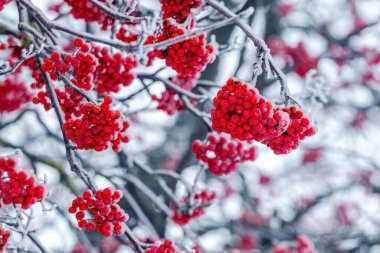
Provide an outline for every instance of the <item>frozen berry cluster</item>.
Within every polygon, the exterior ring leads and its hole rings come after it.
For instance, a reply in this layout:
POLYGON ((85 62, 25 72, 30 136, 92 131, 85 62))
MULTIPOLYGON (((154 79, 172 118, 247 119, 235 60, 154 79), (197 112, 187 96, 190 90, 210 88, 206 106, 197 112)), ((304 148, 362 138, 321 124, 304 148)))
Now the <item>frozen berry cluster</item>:
POLYGON ((108 148, 110 143, 115 152, 120 151, 120 144, 128 142, 128 138, 125 134, 125 132, 129 126, 128 122, 122 119, 120 111, 111 110, 111 105, 113 100, 110 96, 106 96, 103 103, 99 106, 89 102, 83 104, 80 108, 80 117, 76 119, 68 119, 63 125, 63 129, 65 130, 67 138, 75 143, 79 149, 102 151, 108 148))
POLYGON ((0 198, 1 202, 5 205, 20 205, 22 209, 28 209, 34 204, 39 201, 43 199, 45 190, 44 186, 37 183, 36 179, 33 175, 29 175, 26 171, 22 170, 18 171, 16 161, 12 158, 0 158, 0 198))
POLYGON ((18 110, 22 105, 28 102, 32 99, 32 95, 28 91, 23 83, 18 81, 13 77, 9 77, 0 83, 0 113, 11 112, 18 110))
POLYGON ((216 195, 214 192, 210 193, 206 191, 202 191, 200 192, 195 194, 194 197, 193 201, 191 204, 188 197, 186 197, 181 201, 184 205, 185 209, 179 209, 175 206, 173 205, 172 207, 173 211, 172 220, 177 224, 181 225, 181 226, 185 225, 191 221, 189 220, 199 217, 205 213, 205 208, 209 205, 210 205, 212 200, 216 199, 216 195))
POLYGON ((80 50, 73 55, 67 54, 63 57, 60 53, 55 51, 51 54, 50 58, 45 58, 43 63, 41 66, 41 70, 48 73, 53 80, 57 80, 59 74, 67 73, 71 71, 74 77, 70 80, 78 87, 89 91, 92 87, 93 74, 98 66, 98 61, 96 57, 91 53, 90 54, 91 46, 89 43, 85 43, 82 39, 76 38, 74 41, 74 45, 80 50))
MULTIPOLYGON (((70 13, 77 19, 82 19, 86 21, 87 22, 96 22, 102 25, 102 29, 105 30, 113 23, 113 19, 110 17, 103 11, 89 1, 87 0, 64 0, 64 2, 68 4, 71 8, 70 13)), ((106 5, 110 1, 102 0, 97 0, 101 3, 106 5)))
POLYGON ((124 24, 123 26, 122 24, 115 35, 116 38, 126 43, 129 43, 137 41, 137 40, 140 35, 141 31, 132 31, 132 28, 137 26, 135 25, 137 24, 129 24, 131 25, 124 24))
POLYGON ((131 56, 123 56, 120 52, 114 54, 110 53, 109 48, 96 46, 93 53, 98 60, 98 64, 95 71, 93 80, 96 90, 98 94, 103 94, 109 92, 118 92, 120 89, 120 85, 127 86, 131 84, 134 79, 134 74, 130 71, 138 66, 135 57, 131 56))
MULTIPOLYGON (((84 98, 76 92, 66 86, 63 90, 56 88, 55 90, 59 103, 64 114, 65 120, 68 120, 74 117, 81 117, 81 109, 80 111, 81 106, 84 102, 84 98)), ((39 103, 43 105, 45 110, 51 110, 51 103, 49 95, 46 91, 39 91, 33 99, 33 103, 37 104, 39 103)))
POLYGON ((254 140, 266 144, 277 154, 285 154, 296 148, 301 140, 308 136, 314 135, 315 129, 310 124, 310 120, 303 115, 302 111, 295 107, 285 108, 275 106, 269 101, 265 97, 261 96, 257 90, 249 87, 247 83, 230 78, 222 89, 218 91, 217 95, 213 100, 214 107, 211 112, 212 124, 212 128, 219 133, 223 132, 229 134, 235 139, 243 141, 249 141, 254 140))
POLYGON ((175 247, 173 242, 171 240, 167 239, 166 239, 159 245, 155 245, 149 248, 144 251, 146 253, 180 253, 180 251, 175 247))
POLYGON ((276 247, 272 249, 272 253, 319 253, 315 249, 313 245, 310 241, 309 239, 304 236, 298 236, 297 238, 296 247, 282 246, 276 246, 276 247))
POLYGON ((237 163, 248 161, 254 161, 257 155, 257 152, 254 146, 245 147, 243 143, 239 141, 230 139, 213 133, 213 134, 208 135, 207 140, 203 142, 199 140, 193 142, 192 148, 197 160, 203 161, 207 164, 210 171, 216 175, 228 174, 237 169, 237 163))
POLYGON ((271 138, 284 132, 289 124, 289 116, 281 110, 277 110, 275 114, 273 104, 264 97, 255 89, 250 88, 248 84, 241 81, 231 78, 222 89, 218 91, 217 95, 213 100, 214 107, 211 112, 213 127, 214 131, 228 133, 234 138, 241 140, 249 140, 262 141, 271 138))
MULTIPOLYGON (((204 70, 205 66, 214 61, 213 49, 212 45, 206 43, 205 33, 200 35, 193 37, 181 42, 176 43, 163 50, 158 50, 156 51, 158 58, 165 59, 166 65, 175 70, 180 76, 187 77, 196 77, 200 72, 204 70)), ((163 23, 162 27, 155 33, 153 42, 160 42, 186 34, 188 31, 170 19, 166 19, 163 23)))
POLYGON ((125 223, 129 217, 120 207, 117 203, 119 202, 123 195, 120 190, 114 190, 110 188, 106 188, 103 190, 98 190, 94 193, 89 190, 85 191, 82 196, 79 196, 72 201, 72 205, 68 209, 69 213, 74 214, 78 222, 78 227, 89 232, 96 230, 104 236, 108 237, 112 235, 122 235, 125 231, 125 223), (86 210, 91 218, 86 218, 86 210))
POLYGON ((303 113, 301 110, 294 106, 288 108, 284 108, 282 109, 290 115, 290 123, 285 132, 277 137, 270 140, 264 142, 267 146, 273 150, 275 154, 286 154, 295 149, 299 146, 300 141, 308 137, 313 136, 316 132, 315 128, 311 126, 310 121, 303 113))
POLYGON ((2 224, 0 224, 0 252, 4 252, 6 244, 7 244, 11 235, 10 231, 3 228, 2 224))
POLYGON ((203 0, 159 0, 162 5, 162 13, 163 19, 173 18, 174 19, 179 23, 184 23, 190 14, 191 10, 199 7, 203 4, 203 0))
MULTIPOLYGON (((180 98, 180 97, 176 91, 169 87, 166 87, 165 91, 161 93, 161 97, 159 97, 155 95, 152 96, 152 99, 158 102, 158 104, 157 109, 165 111, 168 115, 172 115, 177 112, 185 110, 185 106, 180 98)), ((179 76, 175 76, 177 77, 173 77, 169 78, 169 80, 178 86, 187 91, 189 91, 196 86, 196 79, 179 76)), ((195 103, 193 100, 190 102, 195 103)))

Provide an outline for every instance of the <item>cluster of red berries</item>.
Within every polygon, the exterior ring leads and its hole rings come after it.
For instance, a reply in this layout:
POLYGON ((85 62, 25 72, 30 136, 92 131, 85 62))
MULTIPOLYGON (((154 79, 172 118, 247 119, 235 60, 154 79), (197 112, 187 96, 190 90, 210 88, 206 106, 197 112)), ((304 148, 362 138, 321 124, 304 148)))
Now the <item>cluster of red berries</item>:
POLYGON ((176 248, 171 240, 167 239, 166 239, 159 245, 155 245, 150 248, 147 249, 143 252, 148 253, 180 253, 180 251, 176 248))
POLYGON ((118 92, 120 88, 119 85, 127 86, 131 84, 134 78, 134 74, 130 73, 132 69, 137 67, 137 63, 136 59, 132 56, 128 56, 124 57, 121 53, 117 53, 113 55, 109 52, 108 48, 96 46, 93 53, 98 60, 98 65, 96 68, 94 75, 94 83, 96 90, 98 94, 103 94, 109 92, 118 92))
POLYGON ((212 124, 212 128, 218 133, 223 132, 231 135, 233 139, 238 139, 244 141, 249 141, 253 140, 261 142, 269 146, 277 154, 285 154, 296 148, 301 140, 308 136, 312 136, 315 132, 314 128, 310 126, 310 120, 303 116, 302 112, 295 107, 285 108, 276 107, 264 97, 260 95, 256 89, 250 88, 247 83, 230 78, 222 89, 218 91, 217 95, 213 100, 214 107, 211 112, 212 124))
POLYGON ((125 223, 128 219, 128 215, 120 207, 117 203, 119 202, 123 195, 120 190, 114 190, 110 188, 106 188, 103 190, 97 190, 95 194, 89 190, 85 191, 82 196, 79 196, 72 201, 72 205, 68 209, 69 213, 74 214, 78 222, 78 227, 87 231, 90 232, 95 229, 104 236, 108 237, 112 235, 122 235, 125 231, 125 223), (91 216, 91 218, 85 218, 85 213, 86 209, 91 216))
MULTIPOLYGON (((157 50, 156 55, 161 59, 165 59, 166 65, 175 70, 180 76, 187 77, 196 77, 200 72, 204 70, 205 66, 214 60, 213 47, 211 44, 206 44, 205 34, 200 34, 200 35, 172 45, 163 50, 157 50)), ((187 33, 186 29, 182 28, 180 25, 169 19, 164 21, 162 27, 155 34, 152 42, 160 42, 183 35, 187 33)), ((150 40, 146 42, 150 45, 150 40)))
POLYGON ((203 4, 203 0, 159 0, 162 5, 163 19, 165 19, 172 18, 176 20, 176 22, 181 23, 185 22, 188 17, 190 14, 191 9, 195 9, 199 7, 203 4))
MULTIPOLYGON (((86 21, 87 22, 96 22, 102 25, 102 30, 106 30, 109 25, 113 23, 113 19, 110 17, 103 11, 89 1, 87 0, 64 0, 71 8, 70 13, 77 19, 82 19, 86 21)), ((107 5, 109 1, 103 0, 99 0, 100 3, 107 5)))
POLYGON ((208 166, 209 170, 216 175, 228 174, 237 169, 237 163, 247 161, 253 161, 256 157, 256 150, 254 146, 246 148, 242 142, 236 140, 232 140, 228 138, 214 134, 210 134, 205 142, 198 140, 194 141, 192 147, 193 151, 196 156, 196 159, 205 162, 208 166))
MULTIPOLYGON (((115 35, 116 38, 126 43, 136 42, 140 34, 135 32, 131 31, 131 26, 129 25, 122 25, 119 29, 115 35)), ((133 26, 136 26, 136 24, 133 24, 133 26)))
POLYGON ((36 68, 31 68, 32 73, 31 74, 34 80, 35 81, 31 84, 31 88, 34 89, 40 89, 44 87, 45 85, 45 81, 42 74, 40 70, 36 68))
POLYGON ((65 130, 67 138, 75 143, 79 149, 85 149, 87 150, 92 149, 97 151, 101 151, 107 149, 110 143, 112 145, 112 149, 116 152, 120 151, 120 144, 128 142, 128 138, 124 133, 129 126, 128 122, 121 119, 121 115, 120 111, 115 111, 110 109, 113 100, 110 96, 106 96, 103 103, 99 106, 89 102, 81 105, 80 110, 80 117, 77 119, 68 119, 63 125, 63 129, 65 130))
POLYGON ((1 82, 0 85, 0 113, 16 111, 17 110, 24 104, 30 101, 32 97, 30 93, 28 91, 23 83, 19 82, 12 77, 10 77, 1 82))
POLYGON ((74 78, 70 81, 78 87, 89 91, 92 87, 93 74, 98 66, 98 61, 96 57, 91 53, 89 53, 91 49, 91 44, 85 42, 79 38, 74 39, 74 45, 79 48, 79 52, 76 52, 74 56, 68 54, 64 56, 63 61, 60 52, 53 52, 49 58, 45 58, 43 63, 41 66, 41 70, 48 73, 53 80, 58 80, 58 74, 62 74, 67 72, 72 71, 74 78))
MULTIPOLYGON (((81 109, 80 111, 81 106, 84 102, 84 98, 78 93, 65 86, 64 91, 57 88, 55 90, 58 100, 65 117, 65 120, 68 120, 74 117, 81 117, 81 109)), ((37 104, 40 103, 43 105, 45 110, 51 110, 51 102, 48 93, 45 91, 39 91, 33 99, 33 103, 37 104)))
POLYGON ((274 113, 274 105, 264 97, 261 96, 257 90, 249 87, 247 83, 230 78, 222 89, 218 91, 217 95, 213 100, 214 107, 211 112, 213 128, 216 132, 224 132, 229 134, 234 138, 241 140, 250 140, 263 141, 277 136, 286 130, 286 128, 289 124, 289 116, 281 110, 277 110, 274 113))
POLYGON ((4 252, 6 244, 7 244, 9 239, 11 235, 10 231, 9 230, 5 230, 2 225, 1 223, 0 225, 0 252, 4 252))
POLYGON ((316 129, 310 125, 310 120, 304 116, 303 112, 293 105, 292 107, 288 108, 283 108, 282 110, 290 115, 290 124, 287 128, 285 132, 277 137, 271 139, 264 142, 267 146, 273 150, 275 154, 286 154, 295 149, 299 146, 300 141, 308 137, 312 136, 316 133, 316 129))
POLYGON ((314 57, 309 54, 305 47, 303 42, 298 43, 296 47, 292 47, 285 44, 285 42, 280 39, 276 38, 272 38, 268 40, 268 45, 271 50, 272 54, 277 57, 283 58, 286 64, 293 66, 294 70, 299 76, 304 77, 309 71, 318 67, 319 59, 318 57, 314 57))
MULTIPOLYGON (((166 87, 165 91, 162 93, 160 98, 155 95, 152 96, 152 99, 158 102, 158 104, 157 109, 165 111, 168 115, 172 115, 176 112, 179 111, 183 111, 185 108, 185 106, 180 98, 180 97, 176 91, 169 87, 166 87)), ((169 78, 169 80, 178 86, 187 91, 189 91, 196 86, 196 81, 194 78, 190 78, 179 76, 175 76, 177 77, 173 77, 169 78)), ((197 102, 193 100, 190 102, 194 103, 197 102)))
POLYGON ((276 246, 276 247, 272 249, 272 253, 317 253, 309 239, 304 236, 298 236, 297 239, 296 246, 297 247, 293 248, 286 246, 276 246))
POLYGON ((182 201, 182 202, 186 208, 186 210, 179 209, 175 206, 173 205, 172 207, 173 211, 172 220, 177 224, 181 225, 181 226, 185 225, 191 221, 189 220, 199 217, 205 213, 205 209, 210 203, 210 202, 216 198, 216 194, 214 192, 210 193, 206 191, 201 191, 201 192, 194 195, 193 203, 190 204, 189 198, 185 197, 182 201))
POLYGON ((22 170, 17 171, 16 167, 17 163, 13 158, 0 158, 0 199, 4 205, 13 205, 11 204, 21 205, 21 209, 29 209, 32 205, 41 200, 44 196, 45 189, 44 186, 37 183, 34 176, 28 175, 28 173, 22 170))
POLYGON ((0 12, 4 7, 4 6, 12 1, 13 0, 0 0, 0 12))

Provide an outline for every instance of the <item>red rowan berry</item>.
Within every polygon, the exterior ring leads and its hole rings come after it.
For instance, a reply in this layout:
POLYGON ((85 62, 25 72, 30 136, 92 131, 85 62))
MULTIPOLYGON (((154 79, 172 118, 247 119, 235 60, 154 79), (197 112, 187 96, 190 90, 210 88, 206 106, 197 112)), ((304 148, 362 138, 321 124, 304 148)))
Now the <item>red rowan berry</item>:
POLYGON ((98 65, 98 61, 96 57, 91 53, 88 52, 91 50, 91 45, 83 42, 83 40, 76 38, 73 43, 74 45, 78 45, 79 51, 73 56, 67 55, 63 58, 59 52, 53 52, 50 56, 50 58, 45 58, 43 63, 41 66, 41 70, 48 73, 53 80, 57 80, 59 74, 63 74, 67 72, 72 72, 74 77, 70 81, 78 87, 83 89, 88 90, 92 88, 93 73, 94 73, 98 65))
POLYGON ((196 156, 196 159, 204 162, 207 164, 210 171, 211 172, 217 175, 228 174, 237 169, 237 163, 248 161, 252 161, 256 159, 257 153, 255 147, 244 147, 243 143, 239 141, 230 139, 216 134, 210 134, 204 142, 197 140, 193 142, 193 151, 196 156))
POLYGON ((299 146, 300 141, 308 137, 312 136, 316 133, 316 129, 310 125, 310 120, 303 115, 303 112, 294 106, 287 108, 281 109, 289 113, 291 122, 289 126, 284 133, 274 138, 264 142, 267 146, 273 150, 275 154, 286 154, 295 149, 299 146))
POLYGON ((0 158, 0 200, 3 204, 8 205, 14 204, 17 205, 21 205, 21 209, 28 209, 34 204, 42 199, 43 199, 45 190, 44 186, 37 183, 34 177, 29 175, 25 170, 17 171, 17 165, 16 161, 12 158, 0 158))
POLYGON ((172 241, 167 239, 160 244, 159 245, 155 245, 145 250, 145 253, 180 253, 180 252, 174 245, 172 241))
POLYGON ((63 125, 63 129, 65 130, 67 138, 75 143, 79 149, 92 149, 98 151, 102 151, 108 148, 110 143, 115 152, 119 151, 121 142, 126 142, 129 140, 125 136, 125 132, 129 126, 128 122, 121 119, 121 115, 119 111, 115 111, 110 108, 113 99, 107 95, 104 102, 100 106, 90 103, 83 103, 80 108, 79 118, 75 119, 68 119, 63 125))
POLYGON ((217 94, 213 101, 214 107, 211 112, 212 124, 213 129, 217 132, 229 133, 232 137, 243 141, 248 140, 264 141, 278 136, 285 131, 289 123, 289 116, 286 111, 279 109, 275 109, 271 102, 267 101, 266 98, 262 97, 257 90, 249 87, 247 83, 230 78, 225 85, 217 94))
POLYGON ((132 56, 124 56, 120 53, 112 54, 109 51, 106 47, 102 47, 96 46, 93 53, 97 59, 98 63, 94 73, 94 77, 93 81, 98 94, 103 94, 109 92, 118 92, 120 89, 120 85, 125 86, 129 85, 133 82, 135 75, 130 71, 137 67, 137 63, 136 59, 132 56))
MULTIPOLYGON (((206 44, 205 34, 201 34, 197 36, 170 46, 163 50, 158 50, 154 51, 156 56, 162 59, 165 59, 166 65, 175 70, 180 76, 193 78, 197 76, 200 72, 204 70, 205 66, 214 61, 213 48, 211 44, 206 44)), ((177 37, 181 35, 186 34, 187 30, 181 27, 173 21, 168 19, 164 21, 162 26, 146 44, 151 44, 151 43, 164 41, 168 39, 177 37)))
MULTIPOLYGON (((87 22, 96 22, 102 25, 102 29, 105 30, 108 26, 112 24, 113 20, 112 18, 107 15, 107 14, 87 0, 64 0, 71 8, 70 12, 75 18, 84 20, 87 22)), ((105 0, 99 0, 99 2, 100 2, 107 5, 107 1, 105 0)))
POLYGON ((185 22, 188 17, 190 14, 191 9, 195 9, 199 7, 203 4, 203 0, 159 0, 162 5, 163 19, 171 18, 175 18, 176 22, 181 23, 185 22))
POLYGON ((183 198, 181 202, 187 207, 187 210, 181 210, 176 207, 177 206, 172 205, 173 212, 172 219, 174 222, 182 226, 182 225, 186 225, 191 219, 199 217, 205 213, 205 209, 210 203, 210 202, 216 198, 216 194, 212 192, 213 193, 210 193, 206 191, 202 191, 194 195, 194 201, 192 206, 189 206, 190 202, 188 197, 183 198))
POLYGON ((78 227, 89 232, 95 229, 104 236, 108 237, 112 235, 120 235, 124 234, 126 228, 124 222, 128 219, 128 215, 122 210, 118 204, 117 204, 122 196, 122 192, 118 190, 114 190, 110 188, 107 188, 103 190, 99 190, 94 194, 88 190, 84 192, 82 196, 79 196, 72 201, 72 205, 68 209, 69 213, 75 214, 75 216, 78 222, 78 227), (91 217, 86 219, 85 211, 86 209, 91 217), (105 201, 104 197, 110 201, 105 201))

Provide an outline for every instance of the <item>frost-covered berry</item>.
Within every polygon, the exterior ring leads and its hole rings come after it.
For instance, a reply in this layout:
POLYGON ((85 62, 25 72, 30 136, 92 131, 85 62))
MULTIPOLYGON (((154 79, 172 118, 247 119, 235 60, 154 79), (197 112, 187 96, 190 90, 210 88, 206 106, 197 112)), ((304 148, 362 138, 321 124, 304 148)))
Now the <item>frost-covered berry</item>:
POLYGON ((237 164, 242 162, 255 160, 257 153, 255 146, 246 147, 242 142, 214 134, 210 134, 204 142, 197 140, 193 142, 193 151, 196 157, 196 159, 202 161, 207 164, 210 171, 211 172, 217 175, 229 174, 237 169, 237 164))
POLYGON ((120 235, 124 234, 126 226, 125 223, 129 217, 120 207, 117 203, 119 202, 123 195, 121 191, 108 188, 103 189, 105 190, 98 190, 95 194, 89 190, 85 191, 81 196, 79 196, 72 201, 72 205, 68 209, 69 213, 74 214, 77 220, 79 228, 84 229, 88 232, 95 230, 102 234, 103 236, 108 237, 112 235, 120 235))

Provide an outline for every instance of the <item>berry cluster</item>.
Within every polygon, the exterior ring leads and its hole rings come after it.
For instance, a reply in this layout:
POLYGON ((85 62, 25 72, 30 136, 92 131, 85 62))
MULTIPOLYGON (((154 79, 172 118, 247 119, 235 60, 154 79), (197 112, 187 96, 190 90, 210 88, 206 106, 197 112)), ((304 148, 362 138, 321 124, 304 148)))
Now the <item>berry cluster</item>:
MULTIPOLYGON (((115 35, 116 38, 126 43, 136 42, 140 34, 140 32, 138 33, 131 31, 130 27, 132 27, 129 25, 122 25, 119 29, 115 35)), ((132 25, 135 26, 135 24, 132 25)))
MULTIPOLYGON (((173 115, 175 112, 184 110, 185 106, 180 98, 180 97, 176 91, 169 87, 166 87, 166 90, 162 93, 160 98, 155 95, 152 96, 152 99, 158 102, 158 104, 157 109, 165 111, 168 115, 173 115)), ((175 76, 177 77, 173 77, 169 78, 169 80, 178 86, 185 90, 189 91, 196 86, 196 81, 194 78, 190 78, 179 76, 175 76)), ((194 103, 197 102, 193 100, 190 102, 194 103)))
POLYGON ((272 249, 272 253, 317 253, 309 239, 303 236, 298 236, 297 239, 296 246, 297 247, 293 248, 286 246, 276 246, 276 247, 272 249))
POLYGON ((79 48, 79 52, 76 52, 74 56, 68 54, 63 57, 63 61, 60 52, 53 52, 49 58, 45 58, 43 63, 41 66, 41 70, 48 73, 53 80, 58 80, 58 74, 62 74, 67 72, 72 71, 74 78, 70 80, 78 87, 89 91, 92 87, 91 83, 93 79, 93 74, 96 69, 98 65, 98 60, 93 54, 89 53, 91 49, 91 45, 88 43, 84 43, 83 39, 77 38, 74 41, 74 45, 79 48))
MULTIPOLYGON (((102 29, 106 31, 107 27, 113 23, 113 19, 100 9, 89 1, 87 0, 63 0, 72 8, 70 12, 75 18, 84 20, 87 22, 96 22, 102 25, 102 29)), ((108 4, 106 3, 110 1, 102 0, 98 0, 103 4, 108 4)))
MULTIPOLYGON (((80 111, 81 106, 84 102, 84 98, 76 92, 65 86, 64 91, 57 88, 55 90, 58 100, 65 117, 65 120, 69 120, 73 117, 81 117, 81 109, 80 111)), ((40 103, 43 105, 45 110, 51 110, 51 102, 48 93, 45 91, 39 91, 33 99, 33 103, 37 104, 40 103)))
POLYGON ((63 125, 63 129, 65 130, 67 138, 75 143, 79 149, 93 149, 97 151, 101 151, 107 149, 110 143, 112 145, 112 149, 116 152, 120 151, 120 144, 128 142, 128 137, 124 135, 126 130, 129 126, 128 122, 121 119, 121 113, 118 111, 111 110, 110 106, 114 100, 109 96, 106 96, 103 103, 99 106, 89 102, 80 106, 80 117, 77 119, 68 119, 63 125))
POLYGON ((122 197, 122 192, 119 190, 114 190, 110 188, 106 188, 103 190, 99 190, 94 194, 89 190, 85 191, 82 196, 79 196, 72 201, 72 205, 68 209, 69 213, 74 214, 78 222, 78 227, 87 231, 90 232, 95 229, 104 236, 108 237, 112 235, 122 235, 125 231, 125 223, 128 219, 128 215, 120 207, 117 203, 119 202, 122 197), (85 218, 85 211, 87 210, 91 216, 91 218, 85 218))
POLYGON ((113 55, 109 52, 108 48, 96 46, 93 53, 98 60, 98 65, 96 68, 94 75, 94 83, 96 90, 98 94, 103 94, 109 92, 118 92, 120 88, 119 85, 127 86, 131 84, 134 78, 134 76, 131 72, 132 69, 137 67, 137 63, 136 59, 132 56, 128 56, 124 57, 121 53, 117 53, 113 55))
POLYGON ((22 209, 29 209, 32 205, 41 200, 44 196, 45 189, 44 186, 37 183, 34 176, 30 176, 27 172, 23 171, 17 171, 16 168, 17 162, 12 158, 0 158, 0 199, 4 205, 9 205, 16 204, 20 204, 22 209))
POLYGON ((194 141, 192 146, 194 154, 196 155, 196 159, 205 162, 208 166, 209 170, 216 175, 228 174, 237 169, 237 163, 247 161, 253 161, 256 157, 256 149, 252 146, 248 148, 245 148, 243 143, 239 141, 235 140, 228 139, 222 136, 215 134, 211 134, 207 136, 207 141, 203 142, 199 140, 194 141))
POLYGON ((1 82, 0 85, 0 113, 16 111, 17 110, 25 103, 29 102, 30 101, 32 97, 30 93, 27 90, 24 84, 14 79, 16 78, 10 77, 1 82))
POLYGON ((286 128, 289 124, 289 118, 287 114, 280 110, 274 111, 274 105, 264 97, 261 96, 257 90, 249 87, 247 83, 230 78, 222 89, 218 91, 217 95, 213 100, 214 107, 211 112, 213 128, 216 132, 224 132, 229 134, 234 138, 241 140, 252 140, 261 141, 269 139, 279 135, 286 130, 286 128))
MULTIPOLYGON (((187 77, 196 77, 199 72, 203 71, 206 65, 214 60, 213 51, 213 46, 210 44, 206 44, 205 34, 201 34, 196 37, 194 37, 167 47, 166 49, 156 51, 157 56, 162 59, 165 59, 167 65, 176 71, 180 76, 187 77)), ((176 23, 169 19, 163 22, 163 26, 155 34, 153 42, 160 42, 186 34, 187 31, 176 23)), ((150 41, 146 42, 149 44, 150 41)))
POLYGON ((319 59, 318 57, 312 57, 307 51, 303 42, 298 43, 296 47, 291 47, 287 45, 281 40, 277 38, 272 38, 268 40, 268 45, 271 50, 271 52, 274 56, 279 57, 284 59, 286 64, 293 66, 294 70, 299 76, 304 77, 309 71, 318 67, 319 59))
POLYGON ((2 225, 0 223, 0 252, 4 252, 6 244, 7 244, 9 239, 11 235, 10 231, 4 229, 2 225))
POLYGON ((212 128, 218 133, 222 132, 230 134, 232 138, 247 141, 253 140, 261 142, 269 146, 277 154, 285 154, 296 148, 301 140, 307 136, 311 136, 315 133, 315 129, 309 125, 309 120, 305 117, 303 117, 303 113, 295 107, 285 108, 276 107, 264 97, 260 95, 258 91, 249 87, 247 83, 230 78, 222 89, 218 91, 217 95, 213 100, 214 107, 211 112, 212 124, 212 128))
POLYGON ((150 248, 146 249, 145 252, 146 253, 180 253, 180 251, 176 248, 171 240, 167 239, 166 239, 159 245, 155 245, 150 248))
POLYGON ((174 19, 179 23, 184 23, 190 14, 191 9, 195 9, 199 7, 203 4, 203 0, 159 0, 162 5, 163 19, 173 18, 174 19))
POLYGON ((199 217, 205 213, 205 209, 209 204, 210 206, 210 202, 216 198, 216 194, 214 192, 210 193, 206 191, 201 191, 201 192, 194 195, 193 203, 190 203, 189 198, 185 197, 182 201, 187 210, 183 210, 179 209, 173 205, 172 207, 173 211, 172 220, 176 223, 182 226, 185 225, 190 222, 191 219, 199 217))
POLYGON ((312 136, 316 133, 316 129, 310 125, 310 120, 304 116, 303 112, 293 105, 292 107, 288 108, 284 108, 282 109, 290 115, 290 124, 284 133, 270 140, 265 142, 266 145, 274 151, 275 154, 286 154, 295 149, 299 146, 300 141, 308 137, 312 136))

